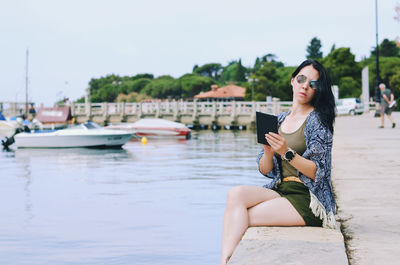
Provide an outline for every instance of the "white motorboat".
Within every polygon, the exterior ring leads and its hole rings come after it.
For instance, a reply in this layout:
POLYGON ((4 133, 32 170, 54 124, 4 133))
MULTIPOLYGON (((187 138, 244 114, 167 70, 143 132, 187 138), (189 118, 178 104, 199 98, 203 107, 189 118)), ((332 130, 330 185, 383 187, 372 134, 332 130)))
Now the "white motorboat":
POLYGON ((141 119, 134 123, 127 123, 115 124, 105 127, 111 129, 116 129, 125 130, 131 132, 136 132, 136 136, 141 136, 161 138, 177 138, 188 139, 190 138, 191 130, 181 123, 171 121, 163 119, 153 118, 145 118, 141 119))
POLYGON ((20 123, 19 125, 16 121, 6 120, 0 120, 0 135, 3 136, 10 136, 14 133, 16 129, 20 127, 20 123))
POLYGON ((118 130, 113 130, 105 129, 93 122, 89 122, 87 123, 73 126, 69 128, 55 131, 39 131, 23 132, 19 133, 14 136, 15 144, 18 148, 63 148, 86 147, 95 147, 99 148, 116 147, 120 147, 130 140, 134 133, 118 130))

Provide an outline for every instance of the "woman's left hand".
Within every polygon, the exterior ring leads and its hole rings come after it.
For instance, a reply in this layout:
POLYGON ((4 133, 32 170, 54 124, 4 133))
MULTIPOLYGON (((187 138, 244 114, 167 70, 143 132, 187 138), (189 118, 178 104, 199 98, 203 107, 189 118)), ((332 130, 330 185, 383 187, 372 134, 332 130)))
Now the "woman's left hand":
POLYGON ((271 147, 273 151, 279 154, 279 155, 283 155, 288 149, 288 147, 284 138, 280 133, 278 134, 271 132, 265 135, 267 140, 271 147))

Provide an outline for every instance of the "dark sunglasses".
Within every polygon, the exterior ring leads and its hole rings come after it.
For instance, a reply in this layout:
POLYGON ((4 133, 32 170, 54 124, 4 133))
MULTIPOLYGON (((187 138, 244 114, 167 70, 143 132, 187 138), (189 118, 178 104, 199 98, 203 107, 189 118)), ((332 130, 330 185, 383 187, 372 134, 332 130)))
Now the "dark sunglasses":
MULTIPOLYGON (((300 84, 304 84, 307 80, 307 77, 303 75, 299 75, 296 77, 296 81, 300 84)), ((314 89, 314 90, 318 88, 318 81, 316 80, 312 80, 309 82, 309 86, 313 89, 314 89)))

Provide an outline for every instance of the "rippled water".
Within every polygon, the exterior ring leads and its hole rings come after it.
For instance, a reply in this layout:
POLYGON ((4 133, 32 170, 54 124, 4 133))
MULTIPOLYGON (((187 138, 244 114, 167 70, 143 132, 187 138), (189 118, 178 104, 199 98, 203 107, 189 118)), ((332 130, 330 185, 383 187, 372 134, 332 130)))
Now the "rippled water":
POLYGON ((218 264, 219 258, 222 220, 226 195, 230 188, 237 185, 262 185, 267 180, 258 173, 255 160, 260 148, 256 141, 254 133, 246 131, 233 132, 229 131, 200 131, 187 141, 167 140, 151 140, 144 146, 139 142, 130 142, 118 150, 72 149, 19 149, 12 152, 0 152, 0 264, 164 264, 218 264))

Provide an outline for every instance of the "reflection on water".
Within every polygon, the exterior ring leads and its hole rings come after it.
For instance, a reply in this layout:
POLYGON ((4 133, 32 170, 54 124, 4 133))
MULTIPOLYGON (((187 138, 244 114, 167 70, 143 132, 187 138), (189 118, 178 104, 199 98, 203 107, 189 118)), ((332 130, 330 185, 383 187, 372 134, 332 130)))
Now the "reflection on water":
POLYGON ((267 180, 258 173, 255 160, 260 147, 256 143, 254 133, 243 131, 234 132, 228 131, 213 132, 203 131, 194 134, 191 140, 149 140, 146 146, 137 141, 130 141, 121 149, 18 149, 12 152, 1 152, 0 157, 0 199, 1 203, 0 234, 0 264, 214 264, 218 261, 222 218, 226 193, 232 186, 244 184, 251 185, 262 185, 267 180))

